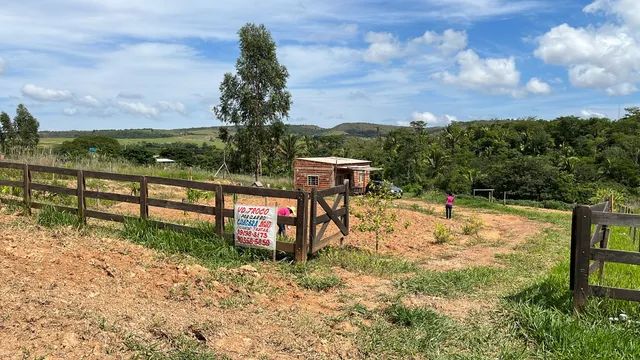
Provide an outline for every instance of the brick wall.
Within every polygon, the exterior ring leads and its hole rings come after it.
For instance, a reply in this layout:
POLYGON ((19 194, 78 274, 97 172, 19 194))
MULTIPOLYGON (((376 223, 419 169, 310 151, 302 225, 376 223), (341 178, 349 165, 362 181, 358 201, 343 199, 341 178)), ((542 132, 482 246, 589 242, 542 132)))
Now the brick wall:
POLYGON ((318 176, 319 183, 316 188, 319 190, 330 188, 335 186, 335 182, 334 165, 297 159, 294 161, 294 183, 296 189, 302 189, 309 192, 314 186, 309 186, 307 180, 309 175, 314 175, 318 176))

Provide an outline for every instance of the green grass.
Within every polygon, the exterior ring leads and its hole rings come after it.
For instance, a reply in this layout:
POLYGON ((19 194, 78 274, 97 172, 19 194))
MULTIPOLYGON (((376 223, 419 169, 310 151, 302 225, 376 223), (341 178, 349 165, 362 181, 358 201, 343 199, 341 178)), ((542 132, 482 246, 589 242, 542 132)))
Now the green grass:
POLYGON ((384 277, 390 277, 395 275, 413 272, 417 271, 417 265, 410 261, 391 256, 379 254, 370 251, 347 246, 343 248, 334 248, 332 247, 326 248, 319 252, 316 258, 311 261, 319 266, 324 266, 331 267, 336 266, 352 272, 363 273, 384 277))
POLYGON ((250 249, 236 248, 231 241, 227 241, 216 236, 212 225, 207 223, 199 224, 199 227, 187 232, 178 232, 160 229, 152 223, 142 220, 133 219, 125 222, 122 232, 122 236, 134 242, 168 254, 179 255, 188 255, 203 265, 213 269, 222 266, 238 266, 253 261, 265 259, 270 256, 266 253, 250 249))
POLYGON ((46 227, 50 228, 63 227, 68 227, 79 228, 83 225, 80 219, 77 215, 72 213, 59 211, 51 206, 46 206, 39 211, 38 211, 36 220, 37 224, 46 227))
POLYGON ((497 279, 501 269, 489 267, 473 267, 456 270, 442 271, 421 271, 416 275, 406 279, 402 279, 396 282, 397 287, 411 293, 437 296, 454 297, 467 295, 482 287, 486 287, 491 286, 497 279))
POLYGON ((338 287, 342 284, 342 280, 337 276, 333 274, 304 274, 297 279, 297 283, 303 288, 315 291, 326 291, 332 288, 338 287))
POLYGON ((126 338, 124 344, 126 348, 134 354, 132 359, 149 360, 215 360, 228 359, 228 357, 215 354, 204 345, 185 335, 171 337, 162 341, 152 341, 144 340, 134 336, 130 336, 126 338))

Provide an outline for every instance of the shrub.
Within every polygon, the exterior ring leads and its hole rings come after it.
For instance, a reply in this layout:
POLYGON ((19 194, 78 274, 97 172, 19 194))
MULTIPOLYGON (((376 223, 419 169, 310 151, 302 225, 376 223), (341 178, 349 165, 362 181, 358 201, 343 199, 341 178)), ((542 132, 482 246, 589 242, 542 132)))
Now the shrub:
POLYGON ((479 218, 474 215, 467 219, 466 219, 463 225, 462 230, 464 235, 477 235, 484 225, 483 221, 479 218))
POLYGON ((434 231, 435 242, 438 244, 442 244, 447 243, 453 240, 453 236, 451 231, 450 228, 441 223, 436 223, 434 231))

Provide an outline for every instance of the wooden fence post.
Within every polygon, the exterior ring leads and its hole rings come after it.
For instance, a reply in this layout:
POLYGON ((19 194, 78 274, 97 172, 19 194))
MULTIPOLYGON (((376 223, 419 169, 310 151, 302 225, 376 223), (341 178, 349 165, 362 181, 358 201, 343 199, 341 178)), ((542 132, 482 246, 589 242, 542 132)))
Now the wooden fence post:
POLYGON ((31 215, 31 174, 29 169, 29 165, 25 163, 23 167, 23 194, 24 204, 27 214, 31 215))
POLYGON ((317 206, 317 190, 315 187, 311 189, 310 197, 309 226, 309 254, 313 253, 313 248, 315 243, 316 237, 316 228, 317 206))
POLYGON ((222 238, 224 235, 224 195, 222 185, 218 184, 215 189, 215 228, 216 234, 222 238))
POLYGON ((579 206, 574 209, 574 213, 572 227, 572 245, 575 244, 574 265, 573 276, 574 274, 573 291, 573 302, 574 310, 579 312, 584 308, 589 292, 590 245, 591 231, 591 209, 586 206, 579 206))
POLYGON ((148 218, 149 213, 148 208, 148 188, 147 177, 143 175, 140 179, 140 218, 143 220, 149 219, 148 218))
POLYGON ((77 197, 78 211, 78 215, 82 224, 86 224, 86 219, 85 212, 86 206, 84 194, 85 190, 85 181, 84 174, 83 170, 77 170, 77 197))
POLYGON ((350 184, 348 179, 345 179, 344 183, 345 187, 344 200, 345 215, 343 217, 343 223, 345 226, 347 234, 345 235, 349 235, 350 231, 349 209, 350 203, 350 184))
POLYGON ((297 205, 298 213, 296 217, 296 232, 295 255, 296 262, 306 262, 308 250, 307 228, 307 216, 308 194, 299 189, 297 199, 297 205))

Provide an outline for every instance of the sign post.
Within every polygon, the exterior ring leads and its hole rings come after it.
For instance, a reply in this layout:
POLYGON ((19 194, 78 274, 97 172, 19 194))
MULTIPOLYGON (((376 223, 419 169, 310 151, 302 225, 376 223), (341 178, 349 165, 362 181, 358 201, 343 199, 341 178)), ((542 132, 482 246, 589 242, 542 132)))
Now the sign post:
POLYGON ((234 241, 236 246, 264 249, 273 251, 274 260, 276 253, 277 231, 277 211, 275 207, 234 204, 234 234, 235 232, 234 241))

